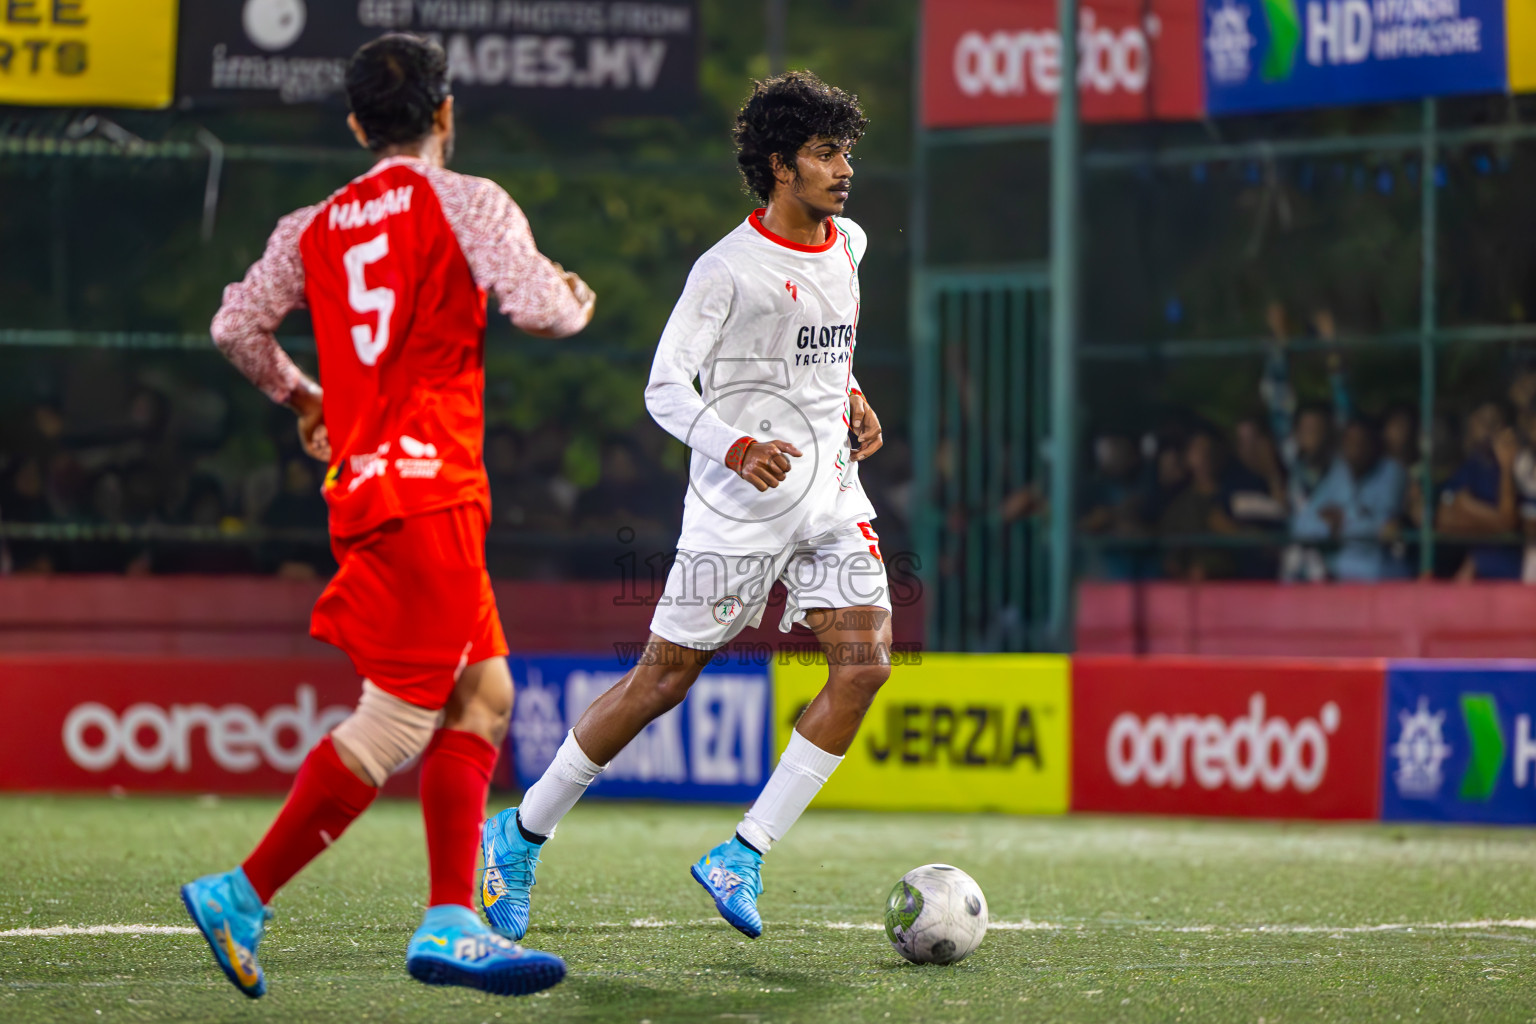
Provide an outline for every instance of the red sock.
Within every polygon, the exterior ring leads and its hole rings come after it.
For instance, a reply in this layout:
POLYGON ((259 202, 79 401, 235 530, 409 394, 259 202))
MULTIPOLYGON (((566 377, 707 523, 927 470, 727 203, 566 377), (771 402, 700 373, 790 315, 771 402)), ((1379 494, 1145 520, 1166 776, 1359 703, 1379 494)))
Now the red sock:
POLYGON ((431 885, 429 906, 453 904, 472 908, 480 833, 491 776, 499 751, 481 736, 465 731, 444 729, 437 731, 421 759, 420 793, 427 839, 431 885))
POLYGON ((329 735, 312 750, 299 769, 286 802, 262 840, 242 866, 263 903, 267 903, 280 888, 344 832, 351 822, 368 807, 379 791, 356 776, 341 760, 329 735))

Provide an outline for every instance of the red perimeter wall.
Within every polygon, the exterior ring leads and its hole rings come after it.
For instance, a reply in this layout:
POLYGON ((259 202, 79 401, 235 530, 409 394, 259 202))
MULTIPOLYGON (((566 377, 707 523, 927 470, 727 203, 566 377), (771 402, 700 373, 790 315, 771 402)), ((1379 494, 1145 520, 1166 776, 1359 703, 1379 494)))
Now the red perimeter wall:
MULTIPOLYGON (((1078 640, 1081 653, 1319 657, 1536 658, 1536 587, 1501 583, 1409 583, 1374 585, 1290 586, 1263 583, 1185 584, 1085 584, 1079 593, 1078 640)), ((0 577, 0 653, 144 654, 195 657, 341 657, 331 648, 308 637, 308 616, 322 585, 256 577, 147 577, 0 577)), ((502 581, 495 588, 511 648, 526 652, 598 652, 645 638, 652 608, 618 603, 618 583, 502 581)), ((896 641, 921 640, 921 607, 898 609, 894 621, 896 641)), ((778 588, 760 629, 743 634, 743 640, 775 642, 783 589, 778 588)), ((792 637, 805 643, 811 634, 799 628, 792 637)))
POLYGON ((1089 654, 1177 654, 1239 656, 1435 658, 1536 658, 1536 588, 1516 583, 1407 582, 1370 585, 1284 585, 1264 583, 1152 584, 1087 584, 1079 589, 1078 651, 1089 654))
MULTIPOLYGON (((308 637, 309 613, 324 584, 295 582, 259 577, 217 577, 16 576, 0 578, 0 653, 124 654, 224 658, 342 658, 337 650, 308 637)), ((510 646, 514 652, 612 653, 616 643, 631 644, 645 640, 653 608, 647 604, 618 603, 624 593, 619 582, 536 582, 502 581, 495 583, 498 605, 510 646)), ((776 586, 760 629, 744 631, 741 641, 777 643, 787 638, 776 629, 785 597, 782 588, 776 586)), ((901 643, 920 640, 921 608, 899 609, 894 619, 894 639, 901 643)), ((787 639, 814 643, 813 636, 801 626, 787 639)))

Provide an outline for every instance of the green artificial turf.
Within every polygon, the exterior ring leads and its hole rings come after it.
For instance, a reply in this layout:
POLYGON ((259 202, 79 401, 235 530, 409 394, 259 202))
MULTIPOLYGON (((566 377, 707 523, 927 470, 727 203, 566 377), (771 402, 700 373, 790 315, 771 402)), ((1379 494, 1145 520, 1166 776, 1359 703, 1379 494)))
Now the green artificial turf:
MULTIPOLYGON (((593 803, 577 808, 547 847, 527 943, 565 956, 570 977, 549 993, 517 1000, 422 986, 405 975, 402 956, 425 897, 424 843, 416 806, 383 800, 276 900, 278 918, 261 951, 271 992, 254 1003, 234 992, 197 935, 0 936, 0 1021, 759 1021, 1387 1021, 1527 1021, 1536 1018, 1536 924, 1506 923, 1536 917, 1536 837, 1529 831, 1251 823, 1096 817, 1032 818, 810 812, 766 862, 763 939, 750 942, 720 922, 686 870, 699 853, 729 835, 738 815, 729 809, 593 803), (988 895, 993 924, 1033 925, 992 931, 975 955, 955 967, 917 967, 899 960, 876 925, 888 890, 905 870, 931 860, 953 863, 973 874, 988 895)), ((0 931, 61 925, 186 925, 175 887, 183 880, 235 863, 258 837, 277 805, 267 800, 0 797, 0 931)))

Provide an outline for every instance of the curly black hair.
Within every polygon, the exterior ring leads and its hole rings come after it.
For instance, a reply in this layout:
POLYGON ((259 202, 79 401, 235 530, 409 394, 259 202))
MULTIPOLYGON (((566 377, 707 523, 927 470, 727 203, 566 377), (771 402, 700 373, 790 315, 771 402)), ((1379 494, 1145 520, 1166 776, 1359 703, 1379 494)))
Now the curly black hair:
POLYGON ((441 46, 433 40, 402 33, 389 33, 362 46, 350 59, 345 76, 345 88, 350 108, 364 132, 370 149, 377 152, 391 146, 417 142, 431 132, 434 114, 449 94, 447 57, 441 46))
POLYGON ((793 71, 754 83, 753 91, 737 115, 733 132, 739 168, 747 191, 766 203, 770 199, 775 183, 771 156, 778 153, 785 164, 794 169, 798 150, 810 139, 822 137, 843 141, 852 146, 864 133, 868 124, 857 97, 825 83, 808 71, 793 71))

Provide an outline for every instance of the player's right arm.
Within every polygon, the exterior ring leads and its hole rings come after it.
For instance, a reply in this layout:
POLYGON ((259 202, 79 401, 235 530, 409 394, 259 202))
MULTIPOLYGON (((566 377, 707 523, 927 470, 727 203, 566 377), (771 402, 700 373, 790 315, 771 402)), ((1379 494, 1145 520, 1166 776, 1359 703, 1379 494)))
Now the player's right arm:
POLYGON ((287 314, 304 305, 304 271, 298 241, 313 217, 316 207, 307 207, 282 218, 271 236, 262 257, 251 266, 243 280, 226 287, 220 308, 209 329, 214 342, 227 359, 256 386, 275 401, 290 406, 299 418, 299 432, 307 452, 316 458, 329 462, 330 448, 322 417, 322 393, 319 385, 307 377, 276 342, 275 331, 287 314))
POLYGON ((792 467, 786 455, 801 456, 801 451, 790 442, 780 440, 760 441, 725 422, 712 407, 706 404, 694 385, 706 358, 718 344, 736 298, 735 279, 722 259, 707 254, 695 264, 658 344, 645 394, 646 407, 658 424, 693 449, 737 472, 760 492, 778 486, 792 467))

